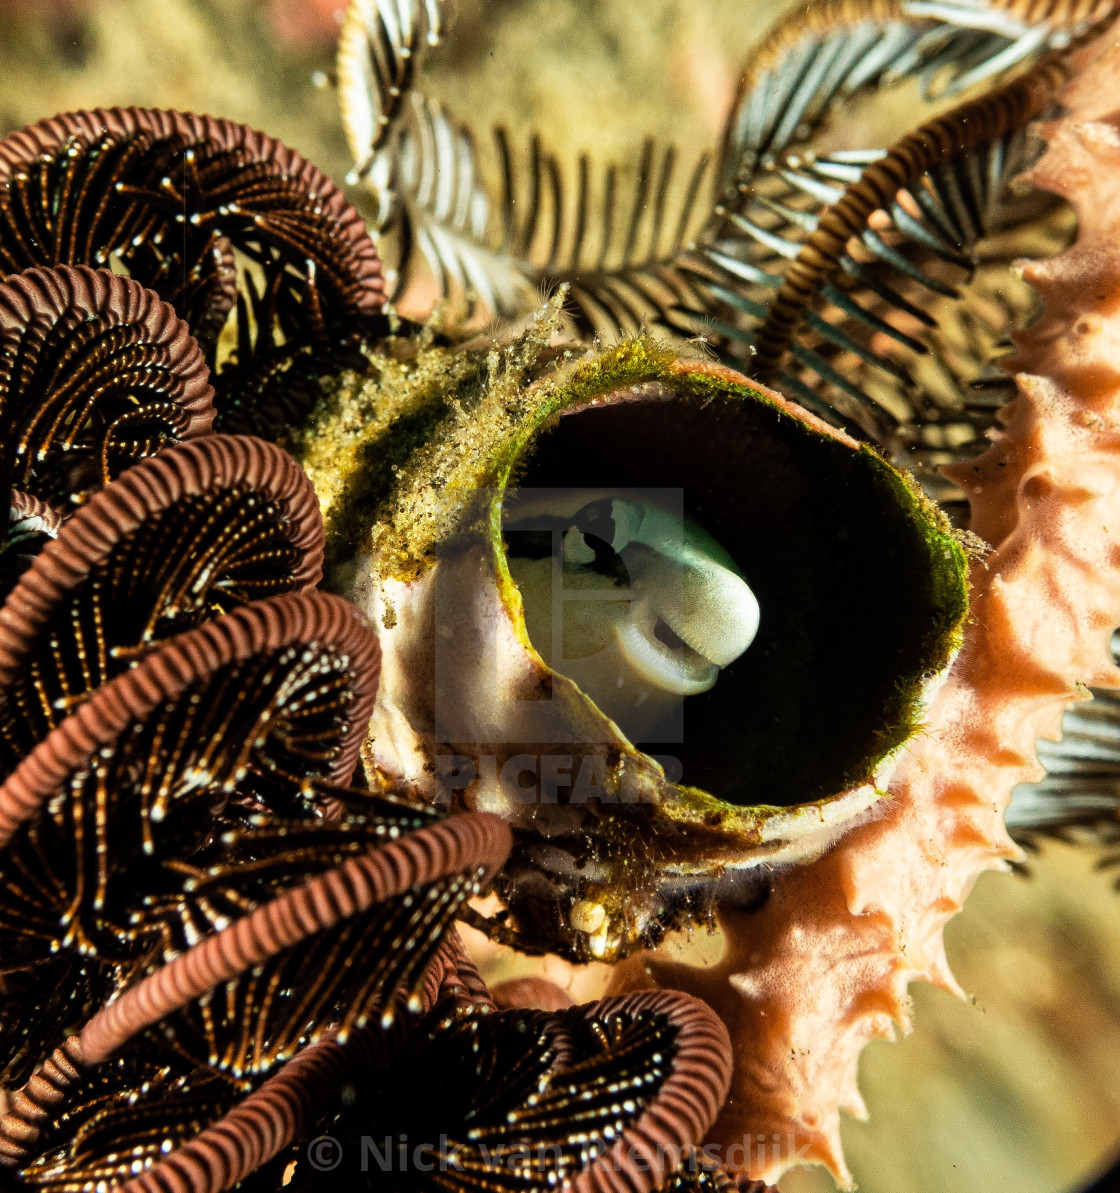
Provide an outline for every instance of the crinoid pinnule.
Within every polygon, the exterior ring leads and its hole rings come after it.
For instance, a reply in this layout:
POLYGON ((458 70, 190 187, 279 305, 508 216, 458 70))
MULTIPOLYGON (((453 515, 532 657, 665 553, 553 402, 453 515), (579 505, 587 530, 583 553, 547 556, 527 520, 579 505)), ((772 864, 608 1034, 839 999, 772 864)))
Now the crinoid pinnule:
MULTIPOLYGON (((348 1081, 402 1032, 390 1026, 399 996, 414 1013, 428 1008, 426 973, 461 903, 477 891, 508 853, 509 831, 499 819, 482 814, 442 820, 354 793, 354 814, 342 816, 358 849, 343 865, 334 865, 342 829, 331 825, 304 826, 307 840, 319 829, 319 851, 312 863, 274 836, 273 871, 282 870, 291 885, 140 978, 53 1053, 42 1074, 29 1081, 0 1122, 0 1152, 33 1188, 69 1188, 106 1173, 118 1180, 141 1172, 136 1188, 174 1188, 184 1169, 202 1164, 201 1188, 225 1189, 288 1144, 299 1129, 330 1112, 348 1081), (148 1083, 126 1084, 152 1056, 164 1058, 160 1100, 151 1100, 148 1083), (201 1082, 211 1091, 211 1125, 200 1130, 201 1107, 192 1103, 191 1088, 201 1082), (316 862, 326 869, 306 883, 299 880, 316 862), (339 963, 358 952, 367 960, 363 967, 339 963), (377 1032, 363 1030, 370 1015, 381 1017, 377 1032), (169 1155, 169 1138, 184 1144, 169 1155), (106 1081, 115 1093, 105 1106, 106 1081)), ((259 865, 230 866, 222 879, 250 907, 252 887, 259 889, 259 865)), ((209 899, 221 906, 220 883, 211 882, 208 892, 188 887, 198 915, 209 899)))
POLYGON ((254 599, 310 587, 319 579, 322 552, 321 522, 311 486, 292 460, 272 445, 246 437, 210 436, 163 453, 132 468, 75 514, 20 579, 0 611, 0 697, 5 713, 0 731, 0 771, 6 772, 96 688, 129 668, 164 639, 254 599))
MULTIPOLYGON (((72 780, 107 798, 137 799, 141 835, 149 842, 167 816, 170 802, 179 794, 198 804, 200 790, 210 786, 227 798, 243 782, 255 790, 271 784, 300 786, 307 778, 341 779, 352 774, 359 744, 359 731, 367 717, 377 688, 377 642, 347 602, 323 594, 303 592, 252 603, 176 637, 91 694, 24 756, 0 789, 0 836, 6 842, 40 812, 56 784, 72 780), (168 770, 150 758, 133 783, 105 789, 95 766, 85 769, 98 751, 117 741, 127 755, 150 745, 172 765, 168 770), (130 728, 155 714, 152 743, 130 728), (198 684, 211 690, 208 702, 199 697, 198 684)), ((131 850, 122 838, 119 853, 127 859, 131 850)))
POLYGON ((608 341, 650 329, 677 340, 699 338, 720 358, 915 468, 938 500, 964 500, 937 472, 937 466, 978 452, 1008 389, 996 364, 1010 334, 1031 315, 1031 294, 1011 267, 1015 257, 1061 250, 1073 234, 1068 208, 1046 196, 1009 187, 1030 156, 1025 127, 1039 112, 999 96, 1049 55, 1045 76, 1071 44, 1099 29, 1117 9, 1114 0, 928 3, 905 0, 812 0, 776 22, 748 56, 717 147, 691 155, 647 137, 628 163, 602 162, 583 146, 574 172, 540 133, 520 152, 503 123, 487 130, 425 94, 424 61, 442 31, 438 4, 409 0, 388 10, 367 0, 351 0, 339 46, 340 107, 359 178, 376 197, 378 226, 399 249, 395 294, 406 303, 422 257, 447 301, 471 319, 480 308, 506 318, 527 312, 540 286, 567 285, 567 316, 578 335, 608 341), (848 227, 829 253, 833 277, 821 277, 794 323, 777 333, 775 323, 791 315, 786 284, 822 263, 820 240, 840 226, 838 207, 846 208, 848 227), (866 173, 897 173, 902 158, 908 166, 892 189, 853 220, 853 197, 866 173), (962 104, 937 152, 913 155, 915 124, 940 120, 952 98, 962 104), (484 142, 491 133, 499 166, 490 178, 484 142))
POLYGON ((440 1004, 451 1004, 493 1010, 497 1005, 476 964, 467 951, 457 929, 448 933, 426 975, 423 996, 424 1005, 430 1007, 440 1004))
POLYGON ((27 270, 0 281, 0 423, 4 431, 0 459, 0 487, 16 489, 59 506, 64 513, 137 461, 168 445, 206 435, 214 419, 213 394, 204 357, 185 324, 168 304, 135 282, 103 270, 63 267, 27 270))
POLYGON ((62 524, 62 517, 58 510, 41 499, 17 490, 9 490, 9 516, 0 556, 0 601, 5 598, 23 572, 47 543, 56 537, 62 524))
MULTIPOLYGON (((685 995, 670 993, 610 999, 553 1014, 537 1011, 493 1011, 482 986, 473 1002, 452 994, 448 979, 462 960, 457 948, 440 947, 424 987, 443 992, 422 1020, 407 1016, 343 1032, 329 1031, 244 1094, 209 1067, 186 1072, 172 1054, 158 1067, 127 1044, 119 1062, 92 1064, 83 1052, 112 1007, 55 1053, 37 1090, 39 1105, 24 1091, 2 1123, 12 1132, 2 1143, 27 1188, 73 1193, 98 1180, 118 1182, 132 1193, 220 1193, 238 1183, 252 1191, 321 1189, 343 1157, 366 1173, 369 1144, 390 1140, 376 1162, 381 1188, 429 1188, 424 1175, 438 1167, 442 1188, 473 1188, 480 1177, 529 1193, 554 1188, 560 1180, 585 1193, 625 1187, 645 1193, 731 1193, 731 1174, 699 1151, 699 1143, 725 1093, 728 1069, 727 1034, 709 1009, 685 995), (298 1139, 315 1130, 336 1150, 325 1164, 298 1139), (11 1137, 22 1122, 26 1141, 22 1147, 11 1137)), ((445 821, 476 862, 501 857, 500 821, 472 816, 445 821)), ((176 982, 159 983, 159 971, 134 992, 158 985, 150 1017, 168 1010, 176 982)), ((216 975, 208 962, 196 970, 195 991, 216 975)), ((421 875, 407 865, 394 885, 421 875)), ((134 1018, 135 1004, 115 1025, 134 1018)), ((209 941, 197 948, 217 956, 209 941)))
POLYGON ((350 777, 377 681, 377 642, 344 601, 307 592, 256 602, 178 636, 91 694, 29 751, 0 788, 0 869, 4 876, 0 928, 5 984, 0 1011, 5 1025, 3 1069, 9 1082, 25 1075, 43 1053, 43 1046, 80 1007, 97 1005, 119 989, 134 964, 167 935, 159 920, 144 916, 145 901, 170 900, 190 875, 180 871, 226 819, 230 827, 265 809, 314 820, 316 809, 307 781, 350 777), (32 990, 53 992, 40 1002, 32 990))
POLYGON ((28 1168, 30 1187, 55 1191, 82 1184, 106 1174, 119 1180, 121 1193, 220 1193, 239 1184, 305 1132, 320 1116, 323 1106, 332 1104, 357 1068, 371 1059, 367 1050, 356 1045, 345 1049, 329 1037, 310 1045, 214 1122, 186 1140, 169 1155, 163 1145, 166 1139, 154 1114, 147 1148, 143 1135, 137 1136, 135 1125, 123 1115, 135 1156, 143 1156, 139 1170, 110 1161, 97 1165, 84 1157, 81 1167, 68 1173, 64 1157, 55 1155, 28 1168))
POLYGON ((937 468, 980 451, 1010 384, 997 359, 1010 347, 1009 337, 1030 315, 1034 298, 1012 267, 1015 256, 1059 251, 1071 237, 1074 223, 1065 205, 1016 181, 1033 153, 1029 123, 1050 111, 1069 68, 1064 58, 1052 54, 1008 81, 936 115, 879 150, 792 150, 742 184, 735 203, 725 204, 726 236, 701 251, 714 306, 693 308, 693 316, 713 319, 723 353, 740 358, 744 370, 883 449, 897 461, 915 469, 924 487, 959 518, 967 518, 962 493, 937 468))
POLYGON ((218 337, 230 313, 237 310, 237 358, 225 361, 217 379, 219 420, 226 429, 263 429, 277 435, 312 400, 311 386, 326 361, 348 351, 362 334, 376 330, 385 295, 379 258, 361 219, 334 184, 311 163, 273 138, 227 120, 152 109, 118 108, 73 112, 42 122, 0 141, 0 275, 38 265, 81 264, 108 268, 115 262, 178 309, 201 343, 212 367, 218 363, 218 337))
MULTIPOLYGON (((928 712, 928 731, 910 748, 891 785, 891 800, 882 820, 855 828, 830 855, 782 876, 765 906, 750 915, 722 912, 729 947, 720 963, 706 970, 646 956, 615 975, 619 986, 661 983, 688 990, 719 1007, 744 1058, 732 1081, 735 1090, 711 1136, 724 1144, 752 1132, 784 1135, 803 1145, 802 1154, 845 1176, 839 1133, 840 1109, 862 1112, 855 1065, 863 1044, 909 1022, 908 983, 920 977, 960 994, 945 955, 943 932, 982 870, 999 868, 1018 855, 1003 819, 1014 786, 1039 777, 1038 737, 1057 735, 1063 714, 1093 686, 1114 689, 1120 680, 1109 646, 1120 600, 1120 574, 1109 528, 1120 514, 1117 453, 1113 430, 1119 396, 1115 311, 1118 138, 1113 96, 1120 53, 1114 29, 1079 60, 1083 71, 1058 98, 1073 111, 1041 129, 1049 147, 1030 175, 1032 182, 1066 196, 1079 207, 1080 231, 1073 248, 1052 260, 1025 264, 1023 274, 1046 300, 1043 317, 1018 337, 1016 396, 1002 416, 1003 428, 983 455, 951 471, 969 495, 974 529, 993 547, 972 569, 972 619, 959 657, 928 712)), ((790 1162, 778 1156, 757 1158, 751 1172, 774 1179, 790 1162)))
MULTIPOLYGON (((580 1193, 625 1188, 644 1191, 659 1189, 688 1163, 724 1096, 729 1062, 725 1030, 709 1009, 685 995, 666 994, 606 1000, 554 1013, 526 1010, 492 1011, 475 1006, 439 1007, 376 1066, 371 1066, 356 1082, 356 1096, 328 1128, 347 1154, 358 1154, 358 1137, 390 1141, 390 1153, 382 1158, 377 1179, 396 1190, 427 1189, 424 1172, 438 1169, 445 1189, 470 1189, 480 1180, 531 1193, 565 1183, 580 1193), (408 1155, 421 1162, 398 1164, 395 1152, 397 1139, 406 1139, 408 1155)), ((302 1156, 295 1156, 290 1186, 297 1191, 325 1189, 327 1179, 302 1156)))
POLYGON ((281 823, 273 834, 256 832, 268 818, 255 817, 248 832, 229 834, 233 850, 219 852, 185 884, 183 899, 160 914, 167 923, 175 916, 180 930, 169 927, 169 935, 190 938, 189 921, 211 906, 257 903, 254 909, 185 951, 168 949, 171 960, 125 991, 82 1030, 82 1058, 91 1065, 108 1058, 133 1036, 202 1000, 218 986, 224 987, 224 1006, 204 1005, 161 1029, 180 1052, 193 1053, 192 1036, 203 1045, 195 1059, 237 1076, 270 1069, 330 1027, 344 1039, 377 1013, 386 1023, 393 1019, 396 994, 406 996, 411 1011, 423 1009, 424 971, 466 900, 478 894, 508 855, 511 834, 501 819, 482 813, 440 819, 350 792, 345 811, 337 823, 299 826, 281 823), (259 898, 270 886, 283 892, 269 899, 259 898), (341 865, 323 869, 328 862, 351 853, 341 865), (303 883, 300 878, 319 869, 323 872, 303 883), (362 956, 362 966, 340 960, 362 956))

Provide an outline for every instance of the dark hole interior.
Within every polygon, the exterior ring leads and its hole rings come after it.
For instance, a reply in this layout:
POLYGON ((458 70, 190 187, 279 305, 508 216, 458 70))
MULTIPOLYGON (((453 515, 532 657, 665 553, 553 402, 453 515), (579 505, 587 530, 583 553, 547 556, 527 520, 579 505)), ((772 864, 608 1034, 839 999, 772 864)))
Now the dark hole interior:
POLYGON ((682 488, 686 512, 730 551, 760 603, 761 621, 757 636, 744 655, 727 667, 711 690, 684 700, 684 742, 639 742, 648 753, 680 759, 683 782, 737 805, 792 805, 836 793, 866 778, 869 766, 907 735, 915 685, 947 623, 937 601, 929 546, 888 476, 866 456, 807 429, 769 405, 732 399, 703 404, 689 399, 633 402, 570 413, 540 439, 520 483, 530 487, 682 488))

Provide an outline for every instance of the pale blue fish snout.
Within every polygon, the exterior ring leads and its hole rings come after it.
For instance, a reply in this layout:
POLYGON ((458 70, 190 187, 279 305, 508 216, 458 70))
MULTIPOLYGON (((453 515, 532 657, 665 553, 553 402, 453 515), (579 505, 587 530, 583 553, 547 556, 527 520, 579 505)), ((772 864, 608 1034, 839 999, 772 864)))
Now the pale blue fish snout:
POLYGON ((658 502, 603 492, 576 494, 556 491, 538 496, 524 491, 512 505, 509 531, 551 528, 560 547, 558 569, 537 550, 530 559, 511 541, 509 564, 522 593, 527 628, 533 643, 552 642, 552 665, 577 683, 605 712, 634 734, 652 731, 668 707, 666 700, 702 693, 714 687, 722 670, 744 654, 757 635, 761 615, 758 601, 727 550, 698 524, 658 502), (564 624, 562 649, 558 647, 552 628, 564 624), (556 619, 557 599, 563 603, 564 615, 556 619))
POLYGON ((713 687, 720 671, 746 652, 758 632, 760 616, 758 601, 726 550, 699 525, 655 506, 631 509, 630 518, 636 521, 630 543, 619 552, 630 570, 631 587, 638 599, 632 603, 629 618, 618 627, 619 640, 627 660, 650 682, 678 695, 696 694, 713 687))

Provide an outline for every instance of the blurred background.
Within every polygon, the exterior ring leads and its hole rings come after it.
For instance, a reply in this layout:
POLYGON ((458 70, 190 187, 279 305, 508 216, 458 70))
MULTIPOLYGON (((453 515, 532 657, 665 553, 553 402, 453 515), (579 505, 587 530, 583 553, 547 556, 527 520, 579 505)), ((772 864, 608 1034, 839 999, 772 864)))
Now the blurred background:
MULTIPOLYGON (((864 1193, 1052 1193, 1078 1187, 1120 1149, 1120 901, 1094 847, 1053 843, 1030 862, 1030 876, 987 874, 948 931, 949 955, 969 1003, 922 986, 913 989, 915 1032, 899 1044, 874 1043, 864 1052, 860 1080, 871 1115, 869 1123, 846 1122, 843 1133, 851 1167, 864 1193)), ((501 120, 522 145, 535 128, 562 160, 584 149, 624 166, 635 161, 644 135, 675 142, 689 156, 716 144, 739 70, 765 30, 787 6, 740 0, 458 0, 445 42, 429 59, 426 88, 480 128, 501 120)), ((333 58, 341 10, 336 0, 0 0, 0 136, 66 108, 121 104, 176 107, 232 118, 264 129, 305 153, 340 183, 350 166, 333 88, 333 58)), ((825 1193, 833 1184, 822 1171, 802 1171, 782 1181, 784 1193, 825 1193)), ((488 977, 512 976, 527 964, 499 948, 489 958, 488 977)), ((356 204, 370 210, 361 192, 349 191, 356 204)))

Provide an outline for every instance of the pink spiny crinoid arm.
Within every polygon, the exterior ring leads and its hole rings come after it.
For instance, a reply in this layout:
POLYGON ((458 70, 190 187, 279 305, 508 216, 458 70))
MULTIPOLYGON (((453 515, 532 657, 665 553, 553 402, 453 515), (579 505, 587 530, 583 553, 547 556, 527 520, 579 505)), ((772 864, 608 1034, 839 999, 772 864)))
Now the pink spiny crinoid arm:
POLYGON ((916 977, 958 990, 945 959, 942 930, 983 870, 999 868, 1017 852, 1002 823, 1013 786, 1040 777, 1035 739, 1058 736, 1063 712, 1091 686, 1120 687, 1107 647, 1120 607, 1120 37, 1115 28, 1083 56, 1084 68, 1062 99, 1071 114, 1042 128, 1049 147, 1030 180, 1069 199, 1081 218, 1077 243, 1060 258, 1022 267, 1045 301, 1044 316, 1020 337, 1014 361, 1018 391, 989 450, 954 473, 972 501, 973 528, 996 548, 972 572, 972 612, 964 647, 928 714, 925 728, 904 753, 880 817, 853 830, 820 861, 777 875, 769 902, 757 913, 723 915, 727 946, 720 964, 702 971, 646 954, 619 968, 615 989, 651 984, 684 989, 707 1000, 728 1024, 736 1058, 730 1098, 710 1137, 728 1165, 771 1181, 799 1160, 825 1163, 841 1181, 850 1181, 841 1150, 838 1111, 865 1112, 856 1084, 856 1061, 865 1042, 908 1027, 907 987, 916 977))

